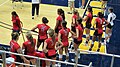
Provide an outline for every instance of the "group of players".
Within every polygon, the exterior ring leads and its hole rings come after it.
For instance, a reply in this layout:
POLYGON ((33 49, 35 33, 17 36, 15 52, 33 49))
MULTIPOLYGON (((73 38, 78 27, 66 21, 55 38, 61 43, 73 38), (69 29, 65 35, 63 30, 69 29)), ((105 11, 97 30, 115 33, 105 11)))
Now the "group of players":
MULTIPOLYGON (((72 38, 74 43, 74 47, 73 51, 75 51, 75 55, 78 55, 78 51, 77 50, 79 46, 82 42, 82 38, 84 30, 84 28, 82 22, 83 21, 85 21, 86 27, 85 25, 86 39, 85 44, 87 45, 89 43, 90 37, 90 29, 92 25, 95 30, 94 34, 92 38, 92 42, 90 47, 89 50, 91 51, 94 45, 94 41, 96 40, 96 37, 98 37, 98 41, 99 43, 97 51, 100 51, 101 43, 102 41, 103 27, 107 27, 106 30, 106 35, 105 42, 109 39, 111 35, 111 31, 113 26, 113 21, 116 17, 116 16, 113 12, 113 8, 110 8, 109 10, 110 14, 108 16, 108 20, 105 20, 104 16, 103 16, 102 12, 98 12, 97 18, 95 20, 93 26, 92 24, 93 14, 92 7, 88 7, 87 10, 87 16, 84 18, 83 18, 79 16, 79 12, 76 10, 73 11, 72 21, 71 25, 71 29, 66 26, 67 25, 67 21, 65 21, 65 14, 63 9, 57 9, 57 13, 58 15, 56 19, 56 24, 54 29, 50 28, 50 26, 46 24, 50 21, 45 17, 43 17, 42 20, 42 24, 39 24, 34 27, 31 31, 36 32, 38 32, 34 30, 38 29, 39 31, 37 43, 36 45, 36 39, 34 38, 33 37, 30 31, 26 33, 27 42, 26 40, 23 44, 21 49, 20 45, 17 42, 21 33, 22 29, 21 21, 20 21, 19 17, 15 11, 14 11, 11 13, 12 15, 13 31, 11 35, 12 36, 12 40, 10 42, 11 52, 19 53, 32 56, 42 57, 50 59, 52 59, 56 60, 56 51, 59 51, 59 60, 62 61, 63 53, 63 51, 65 51, 66 57, 66 61, 68 61, 69 57, 68 49, 69 43, 69 33, 71 33, 70 39, 71 38, 72 38), (44 51, 40 52, 37 52, 39 47, 40 47, 41 43, 43 43, 42 50, 44 51)), ((36 59, 25 57, 23 56, 11 55, 15 60, 17 62, 23 62, 29 64, 34 64, 36 63, 36 59)), ((50 61, 46 61, 44 62, 46 65, 43 64, 43 66, 50 67, 50 61)), ((55 67, 56 62, 52 62, 52 66, 55 67)), ((23 67, 23 65, 16 65, 19 67, 23 67)), ((28 67, 30 66, 25 66, 28 67)), ((76 60, 76 57, 75 58, 76 60)))

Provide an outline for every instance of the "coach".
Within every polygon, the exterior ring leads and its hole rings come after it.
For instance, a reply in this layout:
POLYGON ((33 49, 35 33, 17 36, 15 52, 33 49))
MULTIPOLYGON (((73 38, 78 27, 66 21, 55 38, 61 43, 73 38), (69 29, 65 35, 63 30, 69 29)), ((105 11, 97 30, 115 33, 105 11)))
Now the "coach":
POLYGON ((32 19, 34 19, 35 10, 36 8, 36 14, 38 18, 39 12, 39 8, 40 0, 32 0, 32 19))

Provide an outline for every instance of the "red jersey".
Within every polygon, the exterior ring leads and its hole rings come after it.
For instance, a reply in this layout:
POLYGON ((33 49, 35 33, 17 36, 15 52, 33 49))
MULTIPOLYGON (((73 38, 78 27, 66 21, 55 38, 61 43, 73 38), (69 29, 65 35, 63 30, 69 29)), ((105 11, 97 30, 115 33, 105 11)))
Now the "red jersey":
POLYGON ((87 16, 88 18, 86 22, 87 23, 91 23, 93 18, 93 15, 89 12, 87 16))
POLYGON ((39 30, 39 38, 42 39, 47 39, 47 31, 50 27, 48 25, 44 24, 38 24, 37 27, 39 30))
POLYGON ((61 15, 60 15, 55 19, 58 21, 59 21, 58 27, 57 27, 59 31, 62 27, 62 25, 61 24, 63 19, 61 15))
POLYGON ((27 55, 34 56, 35 52, 36 40, 37 39, 33 39, 34 45, 35 46, 32 46, 30 41, 29 40, 23 43, 23 45, 25 48, 25 54, 27 55))
POLYGON ((76 23, 78 16, 74 14, 72 17, 72 25, 73 23, 73 19, 75 19, 75 26, 77 26, 77 23, 76 23))
POLYGON ((55 45, 58 40, 58 38, 55 39, 55 42, 53 42, 52 38, 49 38, 44 41, 47 43, 48 55, 49 56, 55 55, 56 54, 55 45))
POLYGON ((19 17, 18 16, 16 17, 12 17, 13 26, 13 30, 20 30, 21 26, 19 17))
MULTIPOLYGON (((10 51, 16 53, 17 53, 17 51, 20 47, 18 43, 13 40, 11 40, 10 43, 10 51)), ((16 60, 17 59, 15 55, 11 54, 11 58, 12 57, 16 60)))
POLYGON ((81 25, 79 25, 75 28, 78 29, 79 33, 79 38, 78 36, 77 40, 80 41, 82 40, 83 32, 83 27, 82 29, 81 25))
POLYGON ((96 28, 98 28, 98 34, 99 34, 103 33, 103 29, 102 26, 105 21, 105 19, 103 17, 102 19, 98 17, 95 19, 96 23, 96 28))
POLYGON ((61 38, 62 42, 64 45, 64 46, 68 46, 69 45, 68 38, 68 37, 70 30, 69 28, 65 29, 63 28, 58 32, 61 34, 61 38))

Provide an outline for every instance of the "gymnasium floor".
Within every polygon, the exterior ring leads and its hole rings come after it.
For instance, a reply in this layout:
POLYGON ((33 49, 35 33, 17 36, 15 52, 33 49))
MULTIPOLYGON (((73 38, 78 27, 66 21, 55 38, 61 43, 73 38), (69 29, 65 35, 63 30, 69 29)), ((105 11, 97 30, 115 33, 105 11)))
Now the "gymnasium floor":
MULTIPOLYGON (((66 20, 68 23, 67 27, 68 26, 69 28, 71 23, 71 19, 72 15, 71 14, 67 14, 67 13, 69 10, 69 8, 67 7, 60 6, 50 5, 44 4, 40 4, 40 12, 39 10, 40 14, 39 17, 36 17, 36 15, 34 21, 31 17, 31 3, 25 2, 23 2, 23 6, 21 10, 21 3, 17 2, 19 3, 16 3, 16 5, 15 9, 13 9, 13 5, 10 0, 0 0, 0 21, 12 25, 11 18, 11 13, 12 11, 16 11, 18 14, 20 18, 23 23, 23 28, 25 28, 29 30, 31 29, 39 23, 41 23, 41 18, 44 16, 48 18, 49 20, 49 21, 48 25, 52 28, 54 28, 55 24, 55 22, 57 15, 57 10, 58 8, 62 8, 65 12, 66 20)), ((10 45, 9 44, 9 43, 11 39, 11 30, 6 29, 0 26, 0 44, 10 45)), ((80 49, 88 50, 89 48, 89 46, 85 46, 84 43, 83 43, 80 45, 80 49)), ((18 44, 19 43, 22 47, 22 43, 24 42, 21 34, 18 44)), ((78 10, 80 14, 80 16, 82 16, 84 12, 84 10, 82 9, 78 9, 78 10)), ((93 51, 96 51, 97 49, 97 44, 99 43, 95 42, 95 47, 94 45, 93 51)), ((105 48, 103 44, 100 51, 101 52, 105 52, 105 48)), ((5 25, 0 23, 0 25, 1 25, 11 28, 11 27, 5 25)), ((100 10, 95 10, 95 8, 93 13, 95 14, 97 13, 95 12, 100 10)), ((91 37, 93 34, 94 30, 91 30, 91 37)), ((97 4, 98 3, 93 3, 95 2, 91 3, 91 5, 97 4)), ((37 38, 37 36, 35 35, 34 38, 37 38)), ((83 37, 83 42, 84 42, 85 37, 84 39, 83 37)), ((83 24, 85 25, 84 22, 83 24)), ((36 34, 37 33, 33 33, 35 34, 36 34)), ((25 30, 24 32, 26 32, 25 30)), ((94 19, 93 20, 94 22, 94 19)), ((84 33, 85 35, 85 32, 84 33)), ((104 38, 104 35, 103 36, 104 38)), ((90 41, 91 43, 91 40, 90 41)), ((41 51, 41 48, 40 49, 41 51)))

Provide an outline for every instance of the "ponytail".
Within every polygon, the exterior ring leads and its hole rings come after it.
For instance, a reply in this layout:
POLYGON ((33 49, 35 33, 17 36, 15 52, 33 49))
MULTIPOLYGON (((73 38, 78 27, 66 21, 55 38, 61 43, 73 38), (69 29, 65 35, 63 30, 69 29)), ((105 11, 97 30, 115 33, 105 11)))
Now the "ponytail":
POLYGON ((47 32, 48 35, 49 33, 49 35, 52 39, 53 42, 55 42, 55 37, 54 30, 50 28, 49 28, 47 32))
POLYGON ((36 45, 35 44, 31 33, 29 32, 27 32, 26 35, 27 39, 30 40, 32 46, 36 45))

